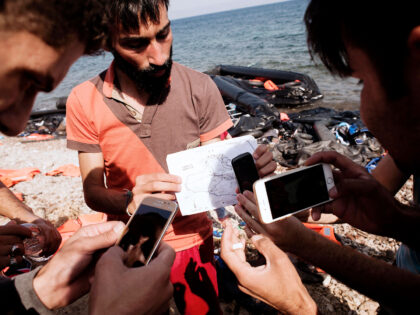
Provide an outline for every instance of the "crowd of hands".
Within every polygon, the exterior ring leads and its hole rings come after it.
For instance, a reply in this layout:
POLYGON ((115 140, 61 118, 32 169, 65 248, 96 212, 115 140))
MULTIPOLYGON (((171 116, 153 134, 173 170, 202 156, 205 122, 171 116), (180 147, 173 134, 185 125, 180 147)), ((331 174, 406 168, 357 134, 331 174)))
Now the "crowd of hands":
MULTIPOLYGON (((108 222, 80 228, 38 273, 34 279, 33 286, 36 293, 45 306, 50 309, 56 309, 69 304, 90 291, 89 304, 90 313, 97 314, 109 312, 154 314, 167 309, 173 293, 173 288, 169 280, 170 271, 175 257, 174 250, 162 241, 156 256, 149 265, 137 268, 129 268, 124 265, 125 253, 115 243, 124 227, 122 222, 108 222)), ((293 216, 270 224, 264 224, 259 220, 258 210, 253 193, 247 191, 237 195, 236 213, 246 222, 245 232, 256 248, 265 258, 266 264, 254 267, 247 262, 245 255, 245 246, 232 246, 239 243, 245 244, 246 240, 239 235, 239 231, 228 221, 224 222, 225 228, 221 243, 221 257, 237 277, 239 288, 244 292, 263 301, 284 313, 316 313, 316 305, 307 292, 290 260, 285 252, 292 252, 300 236, 308 231, 300 221, 293 216)), ((325 205, 312 209, 311 215, 314 220, 319 220, 321 213, 333 213, 343 221, 365 231, 381 235, 387 234, 387 227, 398 218, 403 206, 362 167, 357 165, 347 158, 334 152, 323 152, 316 154, 307 160, 306 165, 321 163, 331 164, 334 168, 335 187, 329 193, 333 201, 325 205)), ((16 223, 12 222, 0 229, 0 264, 7 265, 11 248, 14 244, 18 244, 19 249, 16 255, 18 262, 22 259, 23 249, 22 239, 30 236, 30 231, 16 223)), ((267 146, 260 145, 253 154, 260 177, 272 175, 276 169, 276 165, 267 146)), ((46 240, 45 254, 49 255, 55 252, 61 240, 57 232, 50 223, 42 220, 37 222, 44 232, 46 240)), ((133 190, 134 196, 131 207, 135 208, 150 191, 160 187, 150 187, 151 175, 139 178, 133 190)), ((159 179, 166 186, 160 191, 176 191, 180 189, 180 179, 171 174, 159 174, 159 179)), ((170 193, 163 193, 157 197, 173 200, 174 195, 170 193)))

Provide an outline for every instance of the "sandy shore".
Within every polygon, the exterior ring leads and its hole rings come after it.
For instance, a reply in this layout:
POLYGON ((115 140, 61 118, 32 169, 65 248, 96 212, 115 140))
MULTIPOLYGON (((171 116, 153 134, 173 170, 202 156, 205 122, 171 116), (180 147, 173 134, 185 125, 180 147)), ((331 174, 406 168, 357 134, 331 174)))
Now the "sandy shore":
MULTIPOLYGON (((37 215, 48 219, 58 226, 67 220, 75 218, 80 214, 92 212, 84 203, 82 189, 81 178, 76 178, 61 176, 48 176, 44 174, 68 163, 78 165, 77 152, 65 148, 66 140, 62 139, 40 142, 23 143, 21 138, 7 137, 1 140, 0 152, 1 156, 0 169, 15 169, 27 167, 36 167, 42 172, 31 181, 20 183, 14 186, 11 190, 22 192, 25 198, 25 203, 29 205, 37 215)), ((305 283, 308 290, 318 305, 321 313, 328 314, 376 314, 378 304, 346 286, 327 275, 323 275, 324 280, 311 284, 305 283)), ((388 262, 392 262, 399 244, 394 240, 368 234, 353 228, 346 224, 335 224, 335 230, 343 244, 352 247, 365 254, 388 262)), ((411 188, 412 182, 410 179, 398 195, 398 199, 404 202, 412 201, 411 188)), ((251 314, 244 309, 234 303, 224 304, 224 312, 234 314, 251 314)), ((81 309, 80 304, 86 300, 78 302, 79 306, 70 311, 62 312, 67 315, 81 309)), ((214 218, 215 226, 220 225, 214 218)), ((8 222, 4 218, 1 222, 8 222)))

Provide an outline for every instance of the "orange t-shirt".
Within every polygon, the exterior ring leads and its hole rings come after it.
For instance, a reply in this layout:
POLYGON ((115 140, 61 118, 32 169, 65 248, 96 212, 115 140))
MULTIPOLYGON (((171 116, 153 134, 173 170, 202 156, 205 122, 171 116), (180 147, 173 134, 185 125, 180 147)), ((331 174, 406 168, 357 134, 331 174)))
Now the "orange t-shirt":
MULTIPOLYGON (((233 125, 232 124, 219 91, 209 76, 174 63, 171 72, 171 82, 167 91, 156 103, 145 106, 142 118, 140 123, 131 115, 121 99, 116 97, 114 82, 115 78, 113 63, 109 69, 98 76, 75 87, 69 96, 67 102, 67 148, 90 153, 103 152, 106 181, 108 189, 133 189, 137 175, 167 172, 166 158, 168 154, 188 149, 219 136, 233 125)), ((212 234, 211 222, 205 213, 188 216, 176 216, 164 239, 178 252, 200 244, 212 234)), ((119 216, 109 216, 113 219, 127 220, 127 216, 123 214, 119 216)))

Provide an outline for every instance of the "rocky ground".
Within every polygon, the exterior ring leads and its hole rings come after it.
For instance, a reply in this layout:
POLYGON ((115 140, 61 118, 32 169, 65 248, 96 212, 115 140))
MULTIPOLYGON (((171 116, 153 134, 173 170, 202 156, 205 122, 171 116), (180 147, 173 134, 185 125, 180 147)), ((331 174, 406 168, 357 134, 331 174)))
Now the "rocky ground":
MULTIPOLYGON (((31 181, 20 183, 14 186, 11 190, 22 192, 25 198, 25 203, 31 207, 36 214, 51 221, 58 227, 67 220, 72 219, 83 213, 92 212, 84 203, 82 189, 81 178, 59 176, 53 177, 44 174, 66 164, 73 164, 78 165, 77 152, 66 149, 66 139, 51 140, 40 142, 22 142, 22 138, 5 138, 0 141, 0 169, 15 169, 27 167, 36 167, 42 172, 31 181)), ((373 314, 377 312, 378 304, 325 274, 317 275, 306 273, 303 279, 308 290, 316 302, 322 314, 373 314)), ((399 243, 392 239, 372 235, 353 228, 346 224, 334 224, 336 235, 344 246, 349 246, 367 255, 392 263, 399 243)), ((231 301, 223 304, 225 314, 258 314, 258 311, 250 311, 239 302, 235 301, 231 301)), ((409 180, 396 197, 407 204, 412 199, 411 190, 413 181, 409 180)), ((216 228, 220 226, 215 214, 211 213, 216 228)), ((1 220, 2 224, 7 222, 6 218, 1 220)), ((229 214, 238 220, 234 213, 229 214)))

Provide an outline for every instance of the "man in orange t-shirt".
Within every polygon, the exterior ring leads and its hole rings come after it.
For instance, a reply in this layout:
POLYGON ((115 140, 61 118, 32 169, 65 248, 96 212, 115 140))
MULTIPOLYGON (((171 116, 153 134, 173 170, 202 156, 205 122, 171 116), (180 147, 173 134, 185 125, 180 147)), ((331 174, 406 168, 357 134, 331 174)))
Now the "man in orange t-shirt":
MULTIPOLYGON (((98 76, 77 86, 69 96, 67 104, 67 123, 68 147, 78 151, 86 203, 95 210, 107 213, 109 218, 125 221, 129 218, 126 212, 133 213, 146 195, 171 200, 175 199, 174 193, 180 191, 181 178, 168 173, 166 158, 168 154, 211 143, 220 140, 220 135, 227 131, 232 125, 220 94, 210 77, 172 62, 172 34, 167 12, 168 0, 153 1, 147 0, 130 1, 116 0, 111 4, 112 32, 108 48, 114 54, 114 61, 108 69, 98 76)), ((171 280, 175 288, 175 300, 181 313, 194 314, 216 313, 220 311, 217 299, 217 280, 213 257, 212 223, 204 213, 184 217, 178 214, 164 239, 178 252, 171 273, 171 280)), ((262 145, 255 154, 261 174, 273 172, 275 166, 271 153, 262 145)))

